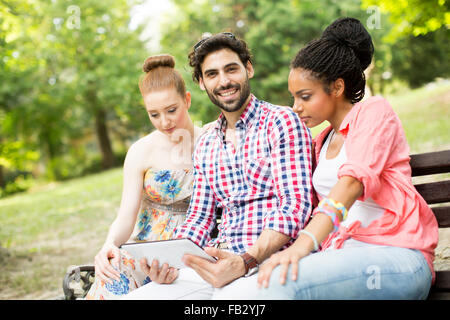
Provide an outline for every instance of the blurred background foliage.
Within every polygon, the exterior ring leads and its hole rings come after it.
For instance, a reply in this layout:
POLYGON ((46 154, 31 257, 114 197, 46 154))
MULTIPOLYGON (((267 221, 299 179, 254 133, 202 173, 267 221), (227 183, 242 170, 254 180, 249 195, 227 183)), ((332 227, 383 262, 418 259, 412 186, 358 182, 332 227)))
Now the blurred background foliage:
MULTIPOLYGON (((149 1, 139 0, 29 0, 0 0, 0 197, 25 190, 37 183, 73 178, 121 165, 127 149, 131 143, 152 130, 137 85, 143 62, 147 56, 164 52, 176 56, 176 68, 180 70, 193 97, 192 118, 201 123, 211 122, 218 114, 217 108, 212 107, 208 98, 192 80, 187 54, 198 40, 210 33, 229 31, 246 40, 254 56, 255 78, 251 81, 252 91, 260 98, 276 104, 290 105, 292 101, 287 90, 287 78, 290 62, 300 48, 317 36, 337 17, 350 16, 360 19, 366 26, 374 39, 376 51, 367 84, 373 94, 385 94, 402 87, 417 88, 438 78, 449 78, 449 36, 450 14, 448 0, 349 0, 345 1, 329 0, 196 0, 190 1, 174 0, 161 23, 159 48, 149 48, 148 43, 153 39, 142 37, 145 23, 130 28, 131 9, 149 1)), ((160 0, 150 0, 150 8, 160 0)))

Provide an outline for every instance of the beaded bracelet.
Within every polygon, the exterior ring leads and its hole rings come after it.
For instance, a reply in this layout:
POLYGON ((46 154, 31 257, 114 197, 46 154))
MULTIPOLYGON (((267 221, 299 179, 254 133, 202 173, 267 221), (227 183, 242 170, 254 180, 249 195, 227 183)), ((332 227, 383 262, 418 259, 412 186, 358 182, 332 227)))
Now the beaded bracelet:
POLYGON ((340 223, 337 214, 333 211, 327 211, 322 208, 317 207, 314 211, 313 214, 315 215, 321 213, 322 213, 328 216, 331 220, 334 226, 334 228, 333 232, 336 232, 339 228, 340 223))
POLYGON ((342 216, 342 221, 343 221, 347 218, 348 212, 348 211, 345 206, 341 203, 334 200, 330 198, 323 198, 319 203, 318 207, 322 207, 328 209, 326 210, 330 210, 334 211, 333 209, 337 210, 342 216))
POLYGON ((318 207, 315 209, 313 215, 320 213, 326 214, 331 220, 334 226, 334 231, 338 231, 340 223, 338 216, 335 211, 336 209, 342 216, 344 221, 347 217, 348 213, 348 211, 345 206, 341 203, 334 200, 330 198, 323 198, 319 203, 318 207))

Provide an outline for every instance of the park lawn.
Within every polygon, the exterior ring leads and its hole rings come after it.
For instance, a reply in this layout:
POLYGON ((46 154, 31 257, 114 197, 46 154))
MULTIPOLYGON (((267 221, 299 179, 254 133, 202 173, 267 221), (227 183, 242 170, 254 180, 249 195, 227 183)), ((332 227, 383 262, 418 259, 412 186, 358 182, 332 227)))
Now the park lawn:
POLYGON ((419 153, 450 149, 450 82, 446 82, 429 84, 429 85, 406 93, 387 97, 393 108, 398 115, 401 121, 412 153, 419 153))
MULTIPOLYGON (((122 169, 118 168, 101 173, 60 183, 53 183, 0 200, 0 299, 50 299, 62 295, 62 281, 68 266, 91 263, 95 255, 101 247, 106 236, 109 226, 115 217, 119 206, 122 186, 122 169)), ((401 119, 412 153, 450 149, 450 84, 443 83, 410 91, 403 94, 387 97, 401 119)), ((312 129, 313 137, 326 125, 312 129)))
POLYGON ((116 215, 119 204, 122 184, 122 169, 114 169, 102 173, 59 183, 53 183, 34 190, 0 200, 0 239, 2 248, 0 254, 0 299, 45 299, 54 297, 62 294, 62 281, 67 268, 71 265, 76 265, 90 262, 103 243, 110 225, 116 215))

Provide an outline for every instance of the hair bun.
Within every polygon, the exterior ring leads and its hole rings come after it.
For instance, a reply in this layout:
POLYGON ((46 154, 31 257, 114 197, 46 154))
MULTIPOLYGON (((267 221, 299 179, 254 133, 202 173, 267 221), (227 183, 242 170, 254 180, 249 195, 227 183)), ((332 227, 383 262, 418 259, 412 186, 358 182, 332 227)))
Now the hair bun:
POLYGON ((326 28, 321 38, 329 39, 337 43, 337 44, 346 46, 352 49, 359 60, 361 64, 361 68, 364 70, 370 65, 374 51, 372 40, 370 35, 358 19, 346 17, 347 18, 339 18, 326 28))
POLYGON ((145 60, 143 67, 143 71, 147 73, 148 72, 159 67, 167 67, 174 68, 175 64, 175 62, 174 57, 168 54, 160 54, 162 55, 157 55, 149 57, 145 60))

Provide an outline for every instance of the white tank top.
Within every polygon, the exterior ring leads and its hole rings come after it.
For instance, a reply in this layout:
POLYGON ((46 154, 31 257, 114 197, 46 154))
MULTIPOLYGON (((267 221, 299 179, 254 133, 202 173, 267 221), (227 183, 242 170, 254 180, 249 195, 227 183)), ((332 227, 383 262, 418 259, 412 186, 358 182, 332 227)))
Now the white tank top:
MULTIPOLYGON (((313 174, 313 186, 317 193, 322 197, 327 197, 331 190, 338 181, 337 173, 340 167, 345 163, 347 159, 345 151, 345 141, 338 155, 332 159, 326 159, 326 153, 331 139, 334 134, 334 130, 332 130, 328 136, 320 152, 318 164, 313 174)), ((376 203, 370 198, 363 201, 356 200, 348 212, 347 219, 340 223, 347 227, 357 220, 361 221, 361 227, 366 227, 373 221, 381 217, 385 210, 376 203)), ((370 245, 370 244, 349 238, 349 239, 345 241, 343 247, 370 245)), ((333 248, 332 244, 329 248, 333 248)))

